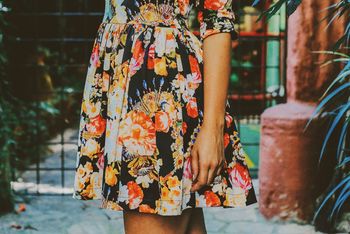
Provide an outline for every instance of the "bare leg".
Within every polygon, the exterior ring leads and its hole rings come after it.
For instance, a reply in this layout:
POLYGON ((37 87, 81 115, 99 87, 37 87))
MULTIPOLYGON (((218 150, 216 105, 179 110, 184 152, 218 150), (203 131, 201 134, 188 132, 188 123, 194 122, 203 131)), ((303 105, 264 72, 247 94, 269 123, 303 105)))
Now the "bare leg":
POLYGON ((205 225, 203 210, 202 208, 193 208, 192 211, 191 216, 189 222, 187 226, 186 234, 205 234, 207 233, 205 225))
POLYGON ((191 214, 191 209, 185 209, 181 215, 175 216, 163 216, 155 214, 143 213, 136 211, 123 211, 123 215, 124 223, 125 234, 157 234, 185 234, 186 230, 191 214))

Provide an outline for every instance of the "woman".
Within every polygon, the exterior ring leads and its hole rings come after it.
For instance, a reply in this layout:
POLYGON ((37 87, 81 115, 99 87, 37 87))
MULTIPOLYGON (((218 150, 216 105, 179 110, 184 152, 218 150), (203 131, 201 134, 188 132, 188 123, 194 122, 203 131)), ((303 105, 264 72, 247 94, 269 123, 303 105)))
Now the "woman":
POLYGON ((230 74, 231 40, 237 37, 234 26, 231 0, 106 0, 106 8, 104 18, 98 29, 89 64, 82 103, 75 181, 73 198, 85 200, 102 199, 101 208, 123 211, 126 233, 196 233, 206 233, 202 207, 232 207, 245 206, 257 202, 251 178, 247 167, 244 153, 234 120, 232 110, 227 100, 228 79, 230 74), (189 29, 188 17, 193 7, 197 9, 200 26, 200 35, 198 39, 189 29))

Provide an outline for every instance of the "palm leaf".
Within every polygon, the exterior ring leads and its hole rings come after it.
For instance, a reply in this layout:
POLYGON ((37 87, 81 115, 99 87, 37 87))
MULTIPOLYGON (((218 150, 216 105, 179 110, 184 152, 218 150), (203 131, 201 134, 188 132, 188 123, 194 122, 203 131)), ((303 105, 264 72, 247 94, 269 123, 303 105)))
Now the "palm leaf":
POLYGON ((337 216, 339 212, 345 201, 347 201, 350 197, 350 181, 348 181, 342 190, 337 199, 332 209, 328 218, 328 220, 332 220, 334 217, 334 212, 335 214, 335 211, 337 216))
POLYGON ((316 218, 319 216, 320 212, 324 207, 325 205, 328 201, 334 194, 337 190, 341 188, 344 184, 349 183, 350 179, 350 176, 349 176, 347 177, 346 177, 335 186, 326 196, 323 200, 322 202, 316 211, 313 218, 313 222, 315 222, 316 218))
POLYGON ((308 127, 309 126, 311 122, 320 111, 323 108, 327 105, 329 101, 333 99, 334 97, 338 97, 339 93, 340 93, 349 88, 350 88, 350 83, 346 83, 337 88, 329 94, 320 102, 311 115, 311 116, 308 121, 303 130, 305 132, 308 127))
POLYGON ((337 115, 333 121, 330 128, 327 132, 326 136, 322 145, 322 147, 319 159, 319 165, 321 161, 325 151, 326 147, 327 144, 332 134, 337 126, 340 122, 342 118, 350 108, 350 102, 346 102, 348 103, 342 105, 342 107, 337 115))

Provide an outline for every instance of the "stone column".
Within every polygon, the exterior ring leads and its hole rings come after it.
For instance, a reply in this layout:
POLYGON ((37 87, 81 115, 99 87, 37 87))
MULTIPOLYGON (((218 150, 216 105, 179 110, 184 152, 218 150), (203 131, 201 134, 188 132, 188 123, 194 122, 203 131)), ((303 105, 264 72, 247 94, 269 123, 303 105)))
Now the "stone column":
POLYGON ((320 97, 339 71, 339 67, 331 66, 320 68, 315 62, 324 60, 325 56, 310 53, 317 50, 331 50, 332 45, 340 38, 344 31, 344 22, 337 23, 325 30, 327 22, 319 23, 320 19, 324 17, 326 12, 319 12, 324 8, 337 2, 337 0, 303 0, 297 11, 288 19, 288 39, 287 43, 288 49, 287 62, 287 103, 274 106, 265 110, 261 117, 261 128, 259 178, 259 194, 260 212, 267 218, 273 218, 298 221, 309 221, 313 215, 315 198, 317 194, 316 190, 317 164, 320 150, 326 126, 320 120, 316 122, 304 133, 303 130, 320 97))

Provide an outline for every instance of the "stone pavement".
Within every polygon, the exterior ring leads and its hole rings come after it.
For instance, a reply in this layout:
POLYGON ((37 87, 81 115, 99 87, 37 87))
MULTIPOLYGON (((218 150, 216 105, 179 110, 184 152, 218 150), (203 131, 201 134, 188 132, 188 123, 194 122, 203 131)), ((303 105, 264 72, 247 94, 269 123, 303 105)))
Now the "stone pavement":
MULTIPOLYGON (((22 201, 26 204, 26 210, 18 214, 13 213, 0 217, 0 234, 22 233, 49 234, 113 234, 123 233, 123 221, 121 212, 106 210, 98 208, 99 201, 84 201, 76 200, 68 196, 25 196, 22 201)), ((294 223, 278 223, 265 220, 259 213, 256 206, 249 206, 244 208, 208 208, 204 209, 207 229, 209 234, 229 233, 252 234, 273 234, 277 233, 286 234, 302 234, 321 233, 315 232, 312 225, 301 225, 294 223)), ((258 181, 256 179, 253 183, 257 186, 258 181)))
MULTIPOLYGON (((94 201, 84 201, 76 200, 71 197, 74 171, 65 171, 65 175, 63 179, 64 184, 62 188, 61 171, 48 170, 40 172, 40 183, 39 187, 36 186, 36 171, 27 171, 23 173, 18 181, 13 183, 13 188, 19 192, 25 190, 31 192, 35 192, 37 188, 40 192, 56 194, 52 196, 16 196, 16 211, 20 203, 25 203, 26 207, 25 211, 17 213, 13 212, 4 216, 0 216, 0 234, 24 233, 47 234, 114 234, 123 233, 123 225, 122 212, 106 210, 98 208, 100 200, 94 201), (61 193, 68 194, 63 196, 57 195, 61 193)), ((273 234, 277 233, 286 234, 305 234, 320 233, 314 231, 314 227, 310 225, 302 225, 294 223, 287 223, 267 221, 258 211, 257 204, 243 208, 229 208, 225 209, 220 207, 214 208, 204 208, 206 225, 209 234, 221 233, 260 234, 273 234)), ((67 130, 64 137, 66 142, 72 142, 64 145, 64 160, 60 159, 62 149, 60 145, 53 145, 51 148, 52 153, 40 163, 40 167, 50 168, 55 168, 60 167, 63 161, 65 168, 73 168, 75 164, 76 151, 75 138, 77 134, 76 130, 67 130)), ((252 181, 258 194, 258 180, 252 181)), ((52 139, 53 142, 60 139, 52 139)))

